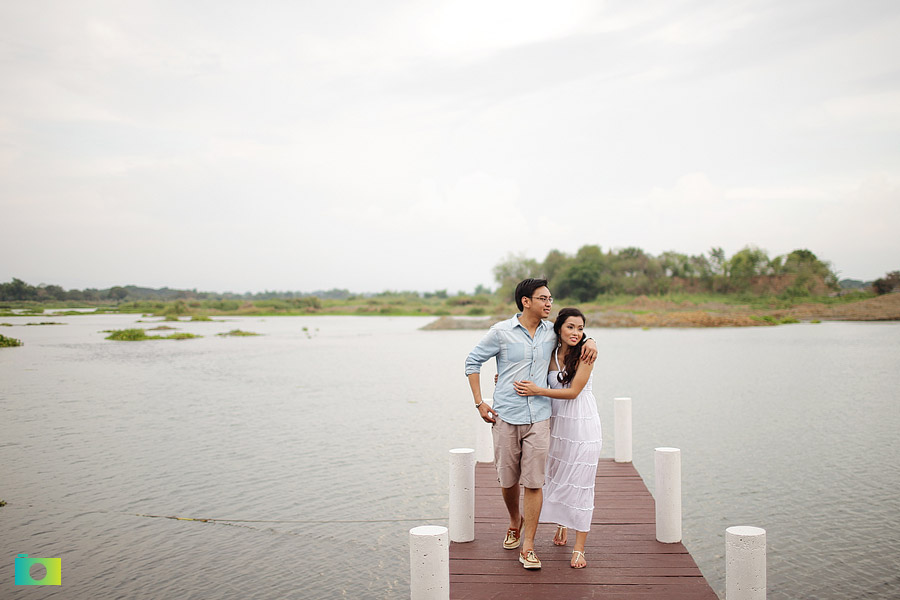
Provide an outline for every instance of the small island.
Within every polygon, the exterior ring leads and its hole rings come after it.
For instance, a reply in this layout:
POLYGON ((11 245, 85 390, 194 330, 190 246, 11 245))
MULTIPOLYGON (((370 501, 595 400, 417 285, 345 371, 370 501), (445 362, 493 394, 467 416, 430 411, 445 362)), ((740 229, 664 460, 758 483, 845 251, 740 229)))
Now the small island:
POLYGON ((174 333, 167 336, 147 335, 144 329, 137 328, 129 329, 106 331, 111 334, 104 339, 118 341, 138 341, 168 339, 179 340, 203 337, 194 334, 186 333, 174 333))
POLYGON ((228 332, 220 333, 216 334, 217 336, 226 337, 238 337, 253 336, 257 336, 262 335, 258 333, 243 331, 239 329, 235 329, 228 332))
POLYGON ((7 337, 0 334, 0 347, 13 347, 22 346, 23 342, 15 338, 7 337))

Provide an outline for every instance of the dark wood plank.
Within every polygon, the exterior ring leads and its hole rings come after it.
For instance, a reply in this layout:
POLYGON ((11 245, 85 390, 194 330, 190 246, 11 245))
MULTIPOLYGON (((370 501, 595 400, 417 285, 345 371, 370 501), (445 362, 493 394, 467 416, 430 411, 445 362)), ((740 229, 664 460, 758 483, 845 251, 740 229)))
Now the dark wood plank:
POLYGON ((599 463, 595 485, 595 507, 586 547, 587 568, 578 570, 569 567, 574 531, 566 547, 552 545, 555 524, 539 523, 534 549, 544 564, 540 571, 527 571, 519 564, 517 551, 504 550, 501 544, 509 523, 492 464, 477 464, 476 469, 475 507, 476 511, 475 541, 468 543, 452 543, 450 551, 451 598, 460 599, 492 598, 498 600, 528 598, 564 598, 571 600, 586 598, 602 598, 610 600, 690 599, 713 600, 717 598, 683 544, 663 544, 655 540, 655 502, 633 465, 606 459, 599 463))
POLYGON ((481 599, 504 600, 521 600, 526 597, 530 600, 589 599, 618 600, 719 600, 708 586, 704 587, 636 585, 627 586, 615 585, 599 585, 569 584, 562 586, 545 586, 526 583, 451 582, 451 597, 460 600, 477 600, 481 599))

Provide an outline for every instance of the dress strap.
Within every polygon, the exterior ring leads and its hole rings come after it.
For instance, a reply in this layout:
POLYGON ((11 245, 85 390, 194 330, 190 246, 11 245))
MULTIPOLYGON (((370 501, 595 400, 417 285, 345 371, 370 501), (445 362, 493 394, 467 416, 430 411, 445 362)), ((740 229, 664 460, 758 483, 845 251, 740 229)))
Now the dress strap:
POLYGON ((558 353, 559 345, 554 351, 554 360, 556 364, 556 370, 558 371, 562 371, 559 364, 558 357, 558 353))

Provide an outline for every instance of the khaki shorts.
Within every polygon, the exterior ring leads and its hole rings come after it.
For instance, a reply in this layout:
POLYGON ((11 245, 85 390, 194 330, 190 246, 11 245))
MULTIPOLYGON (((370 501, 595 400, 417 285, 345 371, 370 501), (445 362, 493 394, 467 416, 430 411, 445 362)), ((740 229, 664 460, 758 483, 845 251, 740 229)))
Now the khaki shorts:
POLYGON ((550 436, 550 418, 534 424, 514 425, 504 422, 498 418, 491 428, 494 446, 494 463, 501 487, 508 488, 520 484, 527 488, 536 489, 543 487, 550 436))

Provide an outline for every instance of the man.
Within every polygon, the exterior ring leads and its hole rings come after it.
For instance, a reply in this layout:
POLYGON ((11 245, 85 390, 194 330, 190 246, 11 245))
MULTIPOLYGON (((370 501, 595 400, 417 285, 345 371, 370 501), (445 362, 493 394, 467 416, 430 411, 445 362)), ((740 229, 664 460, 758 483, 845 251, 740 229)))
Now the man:
MULTIPOLYGON (((522 545, 518 558, 526 569, 540 569, 541 563, 534 551, 534 539, 542 505, 542 492, 550 434, 551 400, 543 396, 518 396, 512 383, 523 380, 546 382, 549 364, 558 343, 552 324, 548 319, 553 301, 546 279, 526 279, 519 283, 515 292, 515 302, 521 312, 508 320, 495 324, 467 357, 465 368, 476 406, 483 420, 493 424, 494 460, 510 522, 503 545, 507 549, 515 549, 522 545), (483 402, 480 381, 480 365, 496 356, 498 375, 497 385, 493 397, 493 407, 483 402), (519 506, 519 484, 524 486, 524 513, 519 506)), ((597 352, 596 343, 590 339, 585 342, 582 358, 591 364, 595 360, 597 352)))

